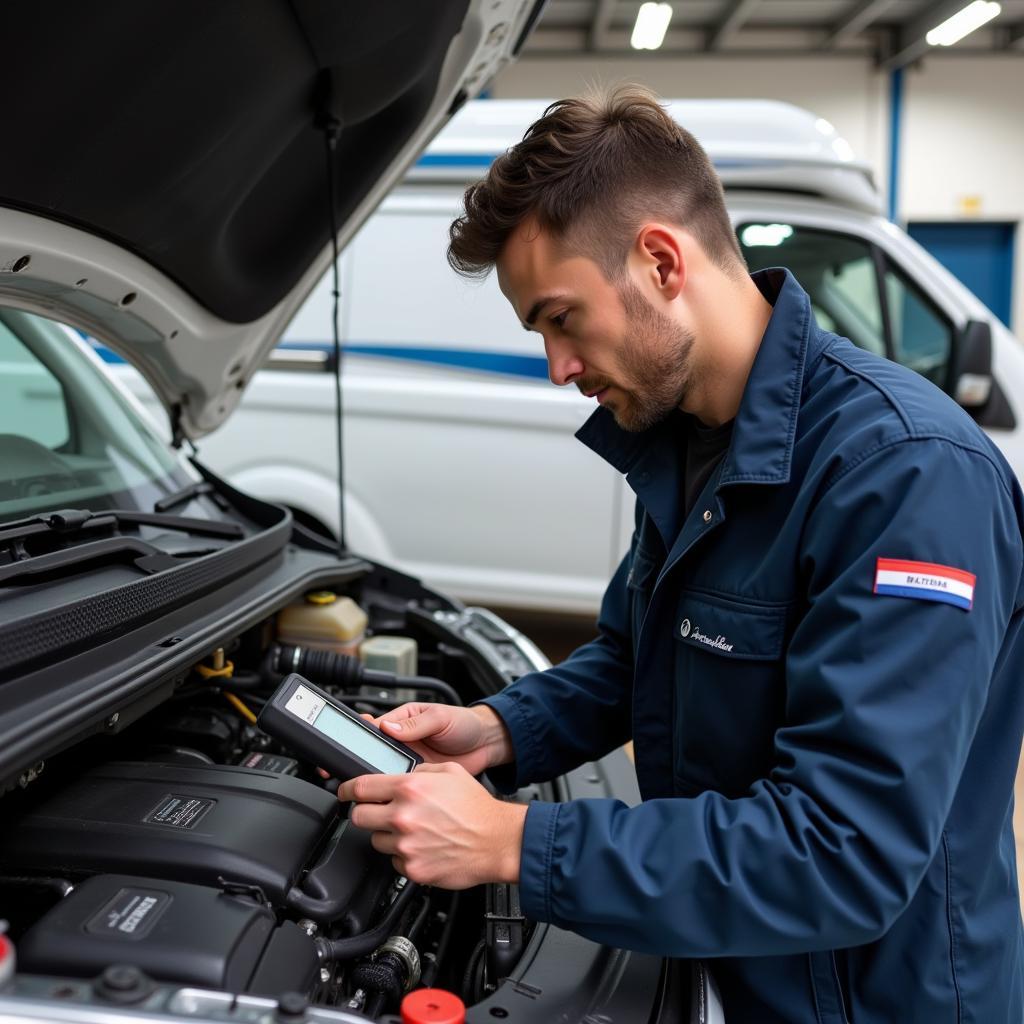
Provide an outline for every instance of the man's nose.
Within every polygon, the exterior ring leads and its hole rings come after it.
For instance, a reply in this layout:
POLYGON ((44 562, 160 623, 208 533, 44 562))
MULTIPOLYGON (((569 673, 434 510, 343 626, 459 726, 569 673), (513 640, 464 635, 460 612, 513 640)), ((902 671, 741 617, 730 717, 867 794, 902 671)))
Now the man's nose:
POLYGON ((563 386, 572 382, 583 374, 584 368, 582 361, 573 351, 571 346, 563 341, 545 338, 545 352, 547 357, 549 372, 549 379, 558 386, 563 386))

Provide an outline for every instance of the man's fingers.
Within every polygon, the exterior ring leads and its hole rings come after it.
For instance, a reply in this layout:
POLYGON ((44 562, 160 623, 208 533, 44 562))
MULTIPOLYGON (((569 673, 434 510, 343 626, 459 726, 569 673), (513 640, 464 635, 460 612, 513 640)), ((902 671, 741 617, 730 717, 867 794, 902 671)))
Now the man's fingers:
POLYGON ((396 786, 401 783, 403 776, 387 775, 365 775, 343 782, 338 788, 338 799, 344 802, 356 801, 361 802, 384 803, 393 799, 396 786))
POLYGON ((421 711, 400 719, 390 714, 381 719, 380 727, 389 734, 406 742, 426 739, 445 730, 450 722, 450 716, 442 705, 420 705, 421 711))
POLYGON ((350 815, 351 823, 357 827, 371 832, 392 830, 391 815, 391 809, 388 804, 361 803, 354 806, 350 815))
POLYGON ((410 702, 386 712, 379 717, 378 721, 401 722, 420 713, 432 705, 422 702, 410 702))
POLYGON ((371 844, 375 850, 386 855, 395 855, 397 851, 397 836, 389 832, 373 832, 371 836, 371 844))

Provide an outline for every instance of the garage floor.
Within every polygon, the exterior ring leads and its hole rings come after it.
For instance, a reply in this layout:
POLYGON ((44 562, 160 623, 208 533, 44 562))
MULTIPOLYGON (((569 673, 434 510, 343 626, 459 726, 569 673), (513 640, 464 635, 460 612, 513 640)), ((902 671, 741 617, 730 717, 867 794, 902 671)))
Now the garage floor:
MULTIPOLYGON (((502 616, 536 642, 553 663, 563 660, 571 651, 594 635, 593 621, 588 618, 568 617, 556 620, 515 610, 506 609, 498 611, 502 616)), ((1024 880, 1024 755, 1016 774, 1015 829, 1017 840, 1018 877, 1024 880)), ((1022 893, 1022 911, 1024 911, 1024 893, 1022 893)))

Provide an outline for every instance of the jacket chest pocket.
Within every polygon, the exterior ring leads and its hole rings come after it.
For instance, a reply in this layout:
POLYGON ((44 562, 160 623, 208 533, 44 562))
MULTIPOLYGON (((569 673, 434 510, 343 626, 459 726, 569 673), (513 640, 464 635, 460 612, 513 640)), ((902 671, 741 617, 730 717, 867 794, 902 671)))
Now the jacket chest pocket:
POLYGON ((785 701, 784 654, 790 605, 784 604, 749 603, 717 595, 687 591, 680 596, 675 617, 674 761, 677 786, 681 794, 711 788, 731 797, 742 795, 756 779, 766 776, 772 765, 774 732, 783 720, 785 701))

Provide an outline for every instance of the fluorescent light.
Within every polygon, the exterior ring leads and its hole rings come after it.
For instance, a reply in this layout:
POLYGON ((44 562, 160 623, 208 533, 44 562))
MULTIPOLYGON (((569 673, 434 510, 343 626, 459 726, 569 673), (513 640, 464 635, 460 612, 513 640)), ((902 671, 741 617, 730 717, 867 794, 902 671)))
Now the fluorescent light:
POLYGON ((969 34, 993 19, 1001 13, 1001 3, 983 0, 976 0, 927 33, 926 40, 929 45, 952 46, 969 34))
POLYGON ((777 247, 793 235, 793 228, 789 225, 778 223, 770 224, 751 224, 746 226, 741 233, 742 244, 747 247, 777 247))
POLYGON ((667 3, 645 2, 640 7, 631 38, 631 46, 636 49, 656 50, 661 46, 673 13, 671 5, 667 3))

